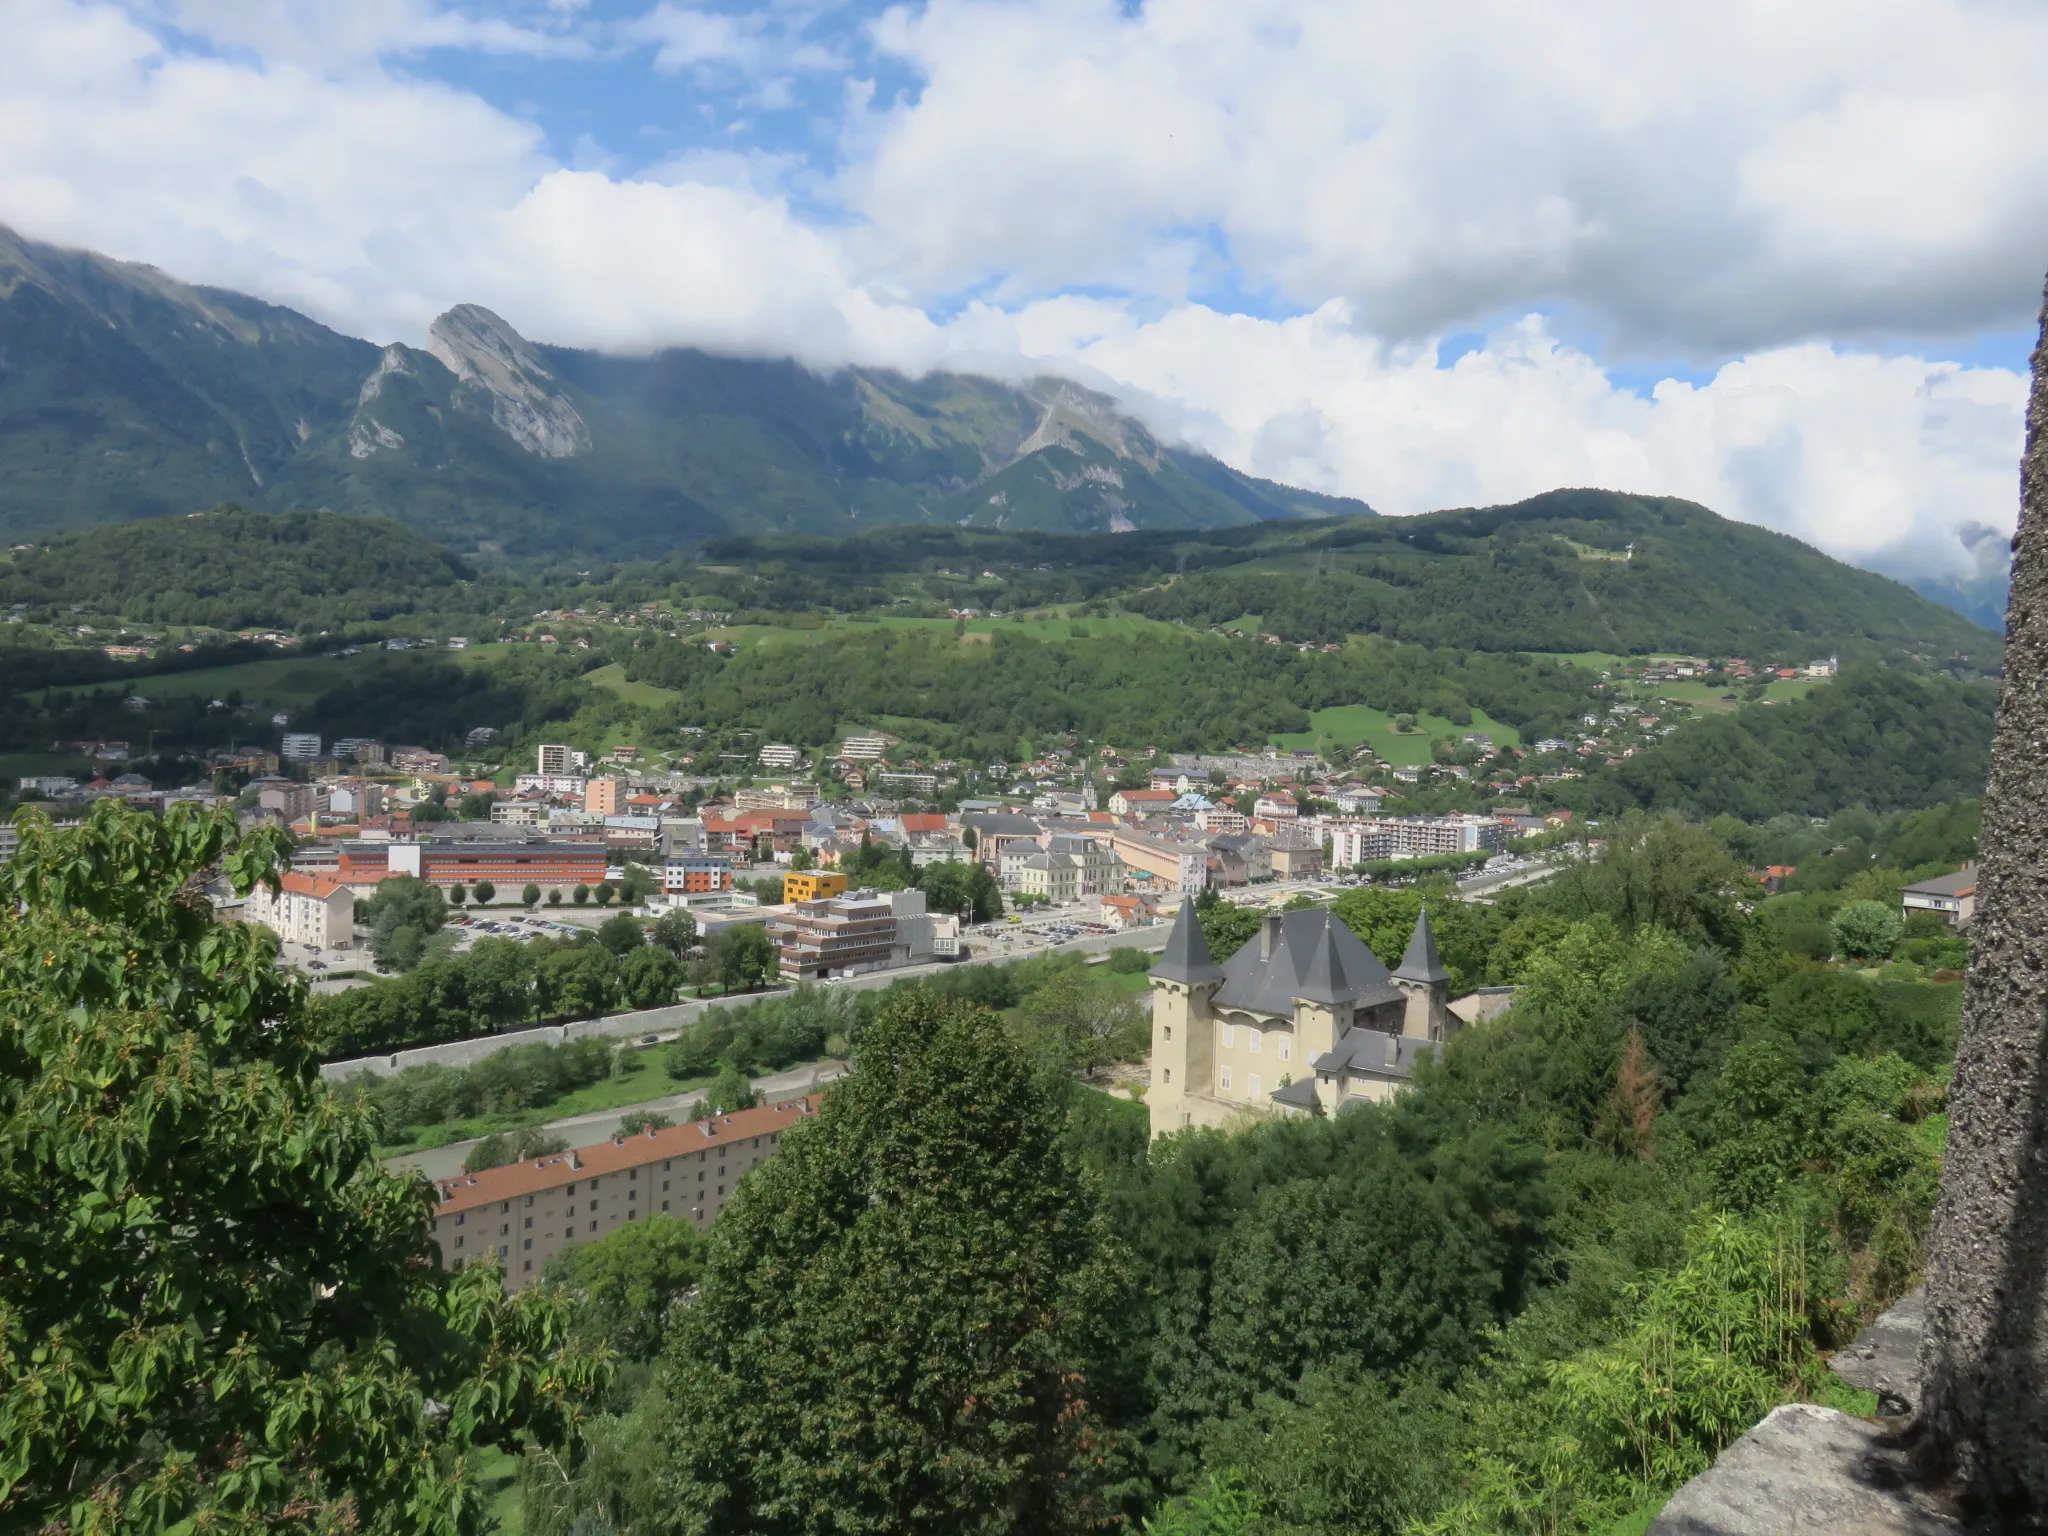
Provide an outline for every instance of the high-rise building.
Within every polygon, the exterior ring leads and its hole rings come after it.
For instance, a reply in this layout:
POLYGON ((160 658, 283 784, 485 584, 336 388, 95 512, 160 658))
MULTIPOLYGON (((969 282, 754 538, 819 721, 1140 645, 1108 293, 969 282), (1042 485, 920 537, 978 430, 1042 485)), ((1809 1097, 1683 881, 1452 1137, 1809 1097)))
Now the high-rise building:
POLYGON ((286 760, 303 762, 316 760, 321 756, 322 739, 318 734, 304 733, 284 733, 279 754, 286 760))
POLYGON ((537 761, 536 772, 542 775, 557 776, 569 775, 572 771, 572 749, 563 744, 540 744, 537 749, 537 761))

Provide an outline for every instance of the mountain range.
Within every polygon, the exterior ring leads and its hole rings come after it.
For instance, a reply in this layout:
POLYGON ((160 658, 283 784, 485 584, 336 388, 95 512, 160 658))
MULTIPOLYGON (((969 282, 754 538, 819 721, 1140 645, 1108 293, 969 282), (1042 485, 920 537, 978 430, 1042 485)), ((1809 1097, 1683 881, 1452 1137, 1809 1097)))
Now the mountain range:
POLYGON ((229 502, 267 511, 320 509, 394 517, 456 550, 513 556, 649 554, 720 534, 848 534, 880 524, 916 522, 1067 533, 1218 528, 1263 520, 1371 513, 1365 503, 1272 484, 1158 438, 1101 395, 1054 377, 1017 385, 946 372, 918 378, 863 367, 820 376, 790 361, 736 359, 681 349, 631 358, 534 343, 486 308, 461 304, 436 319, 424 349, 350 338, 294 311, 230 291, 185 284, 152 268, 30 241, 0 226, 0 531, 10 538, 184 512, 229 502))

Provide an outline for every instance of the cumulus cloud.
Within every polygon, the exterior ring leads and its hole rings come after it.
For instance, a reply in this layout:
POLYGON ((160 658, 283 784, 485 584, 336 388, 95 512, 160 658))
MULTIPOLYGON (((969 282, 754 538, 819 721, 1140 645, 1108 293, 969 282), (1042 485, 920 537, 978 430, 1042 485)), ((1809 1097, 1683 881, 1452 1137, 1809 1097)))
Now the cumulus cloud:
POLYGON ((1599 1, 1542 16, 1511 0, 1451 0, 1430 8, 1341 0, 937 0, 876 19, 866 46, 913 89, 850 77, 827 164, 786 145, 685 149, 644 164, 583 132, 558 156, 537 126, 425 71, 422 51, 449 48, 636 61, 699 109, 706 78, 735 74, 762 105, 787 72, 839 68, 850 40, 813 37, 802 5, 744 16, 660 0, 630 22, 597 24, 568 2, 487 15, 425 1, 13 0, 0 68, 0 217, 23 229, 290 303, 354 333, 416 340, 439 309, 476 299, 539 339, 629 352, 682 343, 735 353, 1017 375, 1050 368, 1114 390, 1163 430, 1261 475, 1363 497, 1390 513, 1507 500, 1566 483, 1684 495, 1863 560, 1917 558, 1967 574, 2012 524, 2023 389, 2015 373, 1853 346, 1859 334, 1963 336, 2026 314, 2048 223, 2048 12, 1962 0, 1752 0, 1706 13, 1599 1), (1629 390, 1543 313, 1570 315, 1573 334, 1704 358, 1700 381, 1629 390), (1446 351, 1445 332, 1500 316, 1477 347, 1446 351))

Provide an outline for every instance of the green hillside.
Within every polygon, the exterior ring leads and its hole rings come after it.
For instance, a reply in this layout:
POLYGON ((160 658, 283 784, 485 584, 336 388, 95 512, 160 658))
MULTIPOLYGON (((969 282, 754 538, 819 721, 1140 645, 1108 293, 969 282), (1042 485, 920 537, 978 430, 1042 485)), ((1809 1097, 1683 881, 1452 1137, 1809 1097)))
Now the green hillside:
POLYGON ((721 533, 844 533, 884 523, 943 522, 1068 533, 1212 528, 1269 519, 1370 513, 1365 504, 1274 485, 1157 439, 1100 395, 1052 378, 1020 386, 947 373, 915 380, 874 368, 818 375, 790 362, 732 359, 686 350, 623 358, 530 343, 490 311, 464 304, 434 322, 428 348, 380 347, 239 294, 185 285, 152 269, 34 243, 0 227, 0 533, 10 538, 195 510, 229 501, 276 512, 316 508, 394 518, 466 553, 613 558, 656 553, 721 533))

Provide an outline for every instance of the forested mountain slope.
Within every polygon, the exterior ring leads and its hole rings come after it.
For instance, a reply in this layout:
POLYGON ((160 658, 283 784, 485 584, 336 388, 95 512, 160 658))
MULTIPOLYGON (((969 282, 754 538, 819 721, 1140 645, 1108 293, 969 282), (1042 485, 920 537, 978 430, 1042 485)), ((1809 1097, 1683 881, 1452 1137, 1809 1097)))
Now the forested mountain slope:
POLYGON ((152 269, 31 242, 0 227, 0 531, 12 536, 200 509, 229 499, 272 510, 322 508, 390 516, 465 550, 619 556, 660 551, 722 532, 843 532, 883 523, 928 521, 1067 531, 1212 527, 1272 518, 1370 512, 1362 503, 1273 485, 1159 440, 1101 396, 1053 378, 1018 386, 949 373, 916 380, 875 368, 818 376, 789 361, 727 359, 684 349, 624 358, 533 344, 488 310, 462 304, 435 321, 427 349, 369 344, 245 295, 183 284, 152 269))

